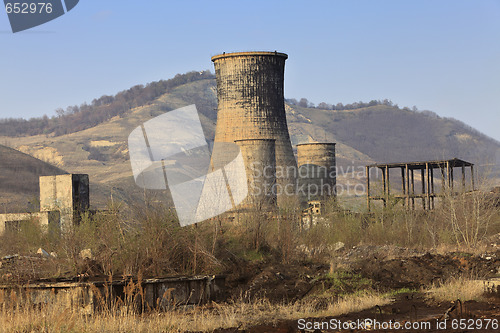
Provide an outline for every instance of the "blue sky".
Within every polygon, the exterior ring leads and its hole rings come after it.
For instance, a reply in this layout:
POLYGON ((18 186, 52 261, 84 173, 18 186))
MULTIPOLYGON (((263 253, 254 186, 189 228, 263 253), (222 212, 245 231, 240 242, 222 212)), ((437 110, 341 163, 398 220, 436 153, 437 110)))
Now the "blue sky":
POLYGON ((46 114, 52 117, 56 108, 88 102, 104 94, 112 94, 135 85, 172 77, 176 74, 194 70, 214 69, 209 57, 222 52, 257 50, 276 50, 289 54, 286 69, 285 94, 287 98, 308 98, 311 102, 346 103, 388 98, 399 105, 431 110, 443 116, 459 119, 500 141, 500 0, 462 1, 353 1, 154 1, 82 0, 72 11, 48 23, 24 32, 12 34, 6 13, 0 12, 1 67, 0 86, 0 117, 34 117, 46 114))

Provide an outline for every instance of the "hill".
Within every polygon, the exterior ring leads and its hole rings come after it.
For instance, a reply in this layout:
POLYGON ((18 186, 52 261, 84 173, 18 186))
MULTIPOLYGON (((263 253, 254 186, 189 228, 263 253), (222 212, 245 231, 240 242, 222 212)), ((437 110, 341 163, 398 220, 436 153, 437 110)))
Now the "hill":
POLYGON ((0 205, 1 213, 10 212, 21 212, 29 210, 34 211, 38 211, 39 185, 38 180, 39 176, 63 174, 67 172, 50 164, 11 148, 0 145, 0 205))
MULTIPOLYGON (((293 144, 311 141, 330 141, 337 142, 338 165, 348 172, 368 163, 441 159, 452 157, 458 157, 480 165, 492 165, 496 182, 500 177, 500 143, 458 121, 440 117, 431 112, 420 112, 381 103, 368 105, 360 104, 354 109, 330 110, 301 106, 287 103, 286 107, 287 119, 293 144)), ((99 207, 105 204, 111 197, 129 202, 133 200, 163 201, 167 195, 157 191, 145 191, 135 186, 130 166, 127 144, 127 137, 133 129, 145 122, 165 112, 191 104, 196 104, 201 116, 202 125, 208 139, 213 139, 216 119, 216 90, 214 76, 199 76, 185 83, 169 87, 168 91, 143 104, 128 109, 91 127, 65 134, 50 133, 13 138, 0 131, 0 140, 7 145, 71 172, 90 174, 92 201, 99 207)), ((360 182, 359 176, 340 174, 339 182, 354 185, 360 182)), ((74 114, 60 116, 63 120, 75 115, 74 114)), ((95 103, 98 109, 106 105, 95 103)))
POLYGON ((309 136, 316 140, 321 141, 325 139, 343 143, 367 155, 376 162, 393 162, 444 159, 456 157, 481 164, 493 164, 500 165, 500 143, 473 129, 459 121, 447 118, 442 118, 431 112, 418 112, 387 105, 378 105, 346 111, 326 110, 310 108, 302 108, 291 104, 289 108, 289 125, 294 136, 301 134, 309 136))
POLYGON ((60 108, 55 111, 57 115, 50 118, 45 115, 39 118, 32 118, 28 120, 15 118, 0 119, 0 135, 14 137, 18 137, 45 134, 58 136, 72 133, 96 126, 107 121, 116 116, 124 117, 134 107, 146 105, 152 102, 160 96, 183 84, 205 79, 215 79, 214 75, 208 71, 194 71, 183 74, 178 74, 173 78, 150 83, 146 85, 137 85, 120 92, 113 96, 108 95, 104 95, 99 98, 94 99, 90 104, 84 103, 80 105, 68 106, 65 110, 60 108))

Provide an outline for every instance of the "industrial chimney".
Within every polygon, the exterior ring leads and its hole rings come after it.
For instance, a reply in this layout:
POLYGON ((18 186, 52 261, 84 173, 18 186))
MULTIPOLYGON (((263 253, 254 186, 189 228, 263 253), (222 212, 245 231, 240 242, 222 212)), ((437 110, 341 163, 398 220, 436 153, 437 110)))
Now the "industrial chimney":
POLYGON ((212 57, 215 69, 217 85, 218 109, 215 142, 234 142, 238 140, 259 139, 274 139, 277 177, 276 181, 277 185, 278 204, 284 203, 285 194, 294 195, 297 166, 293 153, 288 130, 284 105, 284 68, 287 55, 283 53, 273 52, 242 52, 238 53, 225 53, 212 57))

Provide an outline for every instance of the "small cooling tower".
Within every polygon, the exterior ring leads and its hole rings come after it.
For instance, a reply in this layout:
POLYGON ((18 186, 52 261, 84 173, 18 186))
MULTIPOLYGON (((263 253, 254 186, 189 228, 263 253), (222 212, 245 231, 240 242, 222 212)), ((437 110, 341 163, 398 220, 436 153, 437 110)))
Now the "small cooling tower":
POLYGON ((299 188, 304 188, 305 194, 302 199, 303 201, 320 200, 325 200, 332 196, 336 195, 335 187, 336 185, 336 170, 335 143, 305 143, 297 145, 298 162, 299 170, 298 177, 299 188))

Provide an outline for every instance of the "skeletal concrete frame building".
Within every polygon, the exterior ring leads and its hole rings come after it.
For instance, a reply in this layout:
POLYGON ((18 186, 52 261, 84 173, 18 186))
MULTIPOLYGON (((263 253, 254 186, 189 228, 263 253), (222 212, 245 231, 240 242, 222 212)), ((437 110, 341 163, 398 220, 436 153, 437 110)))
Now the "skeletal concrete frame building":
POLYGON ((212 57, 215 69, 217 85, 218 109, 215 142, 233 142, 237 140, 258 139, 275 139, 275 145, 276 167, 278 175, 277 182, 278 202, 284 202, 284 190, 287 185, 295 186, 297 166, 290 141, 284 105, 284 73, 285 61, 288 57, 285 53, 271 52, 241 52, 222 54, 212 57))
POLYGON ((408 209, 416 209, 415 201, 421 200, 423 210, 435 208, 435 198, 442 198, 448 195, 452 196, 457 195, 454 178, 454 168, 461 173, 461 185, 460 192, 465 193, 475 190, 474 175, 474 164, 457 158, 445 160, 405 162, 382 164, 374 164, 366 166, 366 182, 367 208, 370 212, 372 200, 381 200, 385 207, 391 198, 396 201, 401 201, 404 206, 408 209), (401 191, 397 191, 391 184, 391 176, 390 170, 400 169, 401 182, 400 185, 401 191), (375 193, 376 189, 370 189, 370 179, 374 180, 376 174, 381 174, 382 178, 382 193, 375 193), (434 170, 439 170, 441 182, 435 186, 434 175, 434 170), (470 185, 466 185, 466 168, 470 168, 470 185), (415 171, 421 175, 418 181, 420 186, 416 186, 415 175, 415 171), (374 176, 372 170, 378 171, 374 176))

